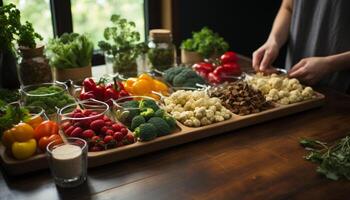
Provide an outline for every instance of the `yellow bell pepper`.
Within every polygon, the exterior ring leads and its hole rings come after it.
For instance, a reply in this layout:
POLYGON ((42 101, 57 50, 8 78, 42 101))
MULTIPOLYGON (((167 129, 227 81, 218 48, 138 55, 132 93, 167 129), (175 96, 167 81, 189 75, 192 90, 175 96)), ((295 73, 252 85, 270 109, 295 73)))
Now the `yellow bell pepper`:
POLYGON ((21 160, 26 159, 32 156, 35 152, 37 147, 37 143, 35 139, 29 139, 28 141, 24 142, 14 142, 12 145, 12 153, 15 158, 21 160))

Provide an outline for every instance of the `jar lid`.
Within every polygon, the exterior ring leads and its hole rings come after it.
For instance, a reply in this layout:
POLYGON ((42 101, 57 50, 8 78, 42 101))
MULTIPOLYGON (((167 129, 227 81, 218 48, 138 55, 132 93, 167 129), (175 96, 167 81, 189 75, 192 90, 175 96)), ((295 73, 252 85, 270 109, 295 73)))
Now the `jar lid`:
POLYGON ((171 42, 171 36, 172 38, 171 31, 167 29, 153 29, 149 31, 149 35, 153 40, 161 42, 171 42))

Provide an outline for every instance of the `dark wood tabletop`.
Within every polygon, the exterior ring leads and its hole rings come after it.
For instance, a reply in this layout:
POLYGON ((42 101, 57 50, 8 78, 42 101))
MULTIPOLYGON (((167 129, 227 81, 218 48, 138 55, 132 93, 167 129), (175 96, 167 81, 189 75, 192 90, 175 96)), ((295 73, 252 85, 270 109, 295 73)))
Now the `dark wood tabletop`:
POLYGON ((61 189, 54 184, 49 171, 45 170, 15 177, 11 177, 1 172, 0 181, 0 199, 11 199, 15 200, 24 199, 46 200, 59 199, 125 199, 129 200, 148 199, 250 199, 341 199, 350 199, 350 182, 345 180, 333 181, 327 179, 316 173, 316 165, 303 159, 306 152, 299 144, 300 138, 313 138, 330 142, 349 134, 350 128, 350 96, 341 94, 328 89, 324 89, 320 91, 326 95, 326 104, 322 107, 223 134, 130 159, 95 168, 89 169, 87 182, 77 188, 69 189, 61 189))

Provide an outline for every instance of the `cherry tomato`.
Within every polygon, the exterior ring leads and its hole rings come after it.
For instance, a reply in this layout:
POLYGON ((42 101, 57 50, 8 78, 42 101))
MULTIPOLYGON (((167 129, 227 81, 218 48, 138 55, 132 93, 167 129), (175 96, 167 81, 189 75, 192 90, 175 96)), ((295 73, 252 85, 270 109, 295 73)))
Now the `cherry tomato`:
POLYGON ((23 142, 27 141, 32 138, 34 137, 34 130, 29 124, 25 123, 19 123, 12 129, 10 129, 11 132, 15 140, 19 142, 23 142))
POLYGON ((63 142, 60 136, 61 135, 55 134, 49 136, 47 136, 49 137, 45 136, 41 138, 40 139, 38 143, 39 148, 43 151, 45 151, 48 144, 51 142, 55 141, 55 144, 59 144, 63 142))
POLYGON ((10 148, 15 141, 15 139, 12 133, 15 130, 8 129, 10 130, 5 131, 2 136, 2 142, 6 148, 10 148))
POLYGON ((220 58, 221 63, 223 64, 235 62, 239 59, 238 58, 235 52, 229 51, 227 52, 225 52, 220 58))
POLYGON ((34 136, 36 140, 38 140, 43 137, 45 136, 49 136, 54 134, 58 134, 59 127, 56 122, 48 120, 43 122, 35 129, 35 134, 34 136))

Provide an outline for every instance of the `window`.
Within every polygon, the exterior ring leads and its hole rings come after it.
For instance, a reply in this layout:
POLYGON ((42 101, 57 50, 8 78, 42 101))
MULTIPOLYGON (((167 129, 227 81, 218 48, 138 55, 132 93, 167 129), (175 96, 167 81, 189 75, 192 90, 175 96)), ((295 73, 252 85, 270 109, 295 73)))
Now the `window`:
MULTIPOLYGON (((141 41, 145 41, 146 21, 146 17, 149 18, 148 13, 144 12, 145 4, 148 8, 150 4, 149 0, 0 0, 0 5, 14 3, 21 12, 21 19, 32 23, 36 31, 43 36, 45 43, 48 39, 61 34, 64 32, 71 32, 73 27, 73 31, 79 33, 87 33, 94 42, 96 51, 98 49, 97 42, 103 39, 103 32, 106 27, 110 25, 110 16, 113 14, 118 14, 127 19, 135 22, 136 28, 140 33, 141 37, 141 41)), ((104 64, 104 59, 99 55, 94 55, 93 61, 93 65, 104 64)))
POLYGON ((103 32, 106 27, 110 25, 110 16, 113 14, 118 14, 127 19, 135 22, 137 30, 140 32, 141 37, 141 41, 144 41, 145 35, 145 29, 144 6, 144 0, 71 0, 71 6, 73 21, 73 31, 80 33, 87 33, 94 42, 95 48, 99 48, 97 46, 98 41, 103 40, 103 32))
POLYGON ((13 3, 21 12, 21 21, 23 22, 28 21, 32 23, 35 30, 44 38, 44 42, 47 42, 49 38, 53 38, 53 30, 51 14, 50 9, 50 0, 3 0, 3 3, 6 4, 13 3))

